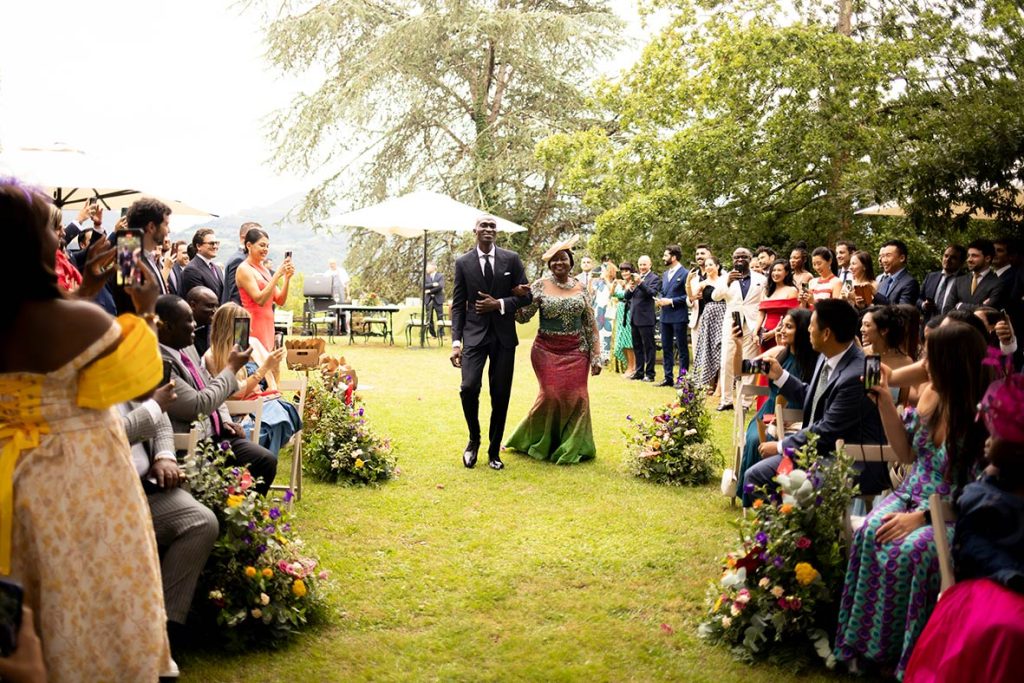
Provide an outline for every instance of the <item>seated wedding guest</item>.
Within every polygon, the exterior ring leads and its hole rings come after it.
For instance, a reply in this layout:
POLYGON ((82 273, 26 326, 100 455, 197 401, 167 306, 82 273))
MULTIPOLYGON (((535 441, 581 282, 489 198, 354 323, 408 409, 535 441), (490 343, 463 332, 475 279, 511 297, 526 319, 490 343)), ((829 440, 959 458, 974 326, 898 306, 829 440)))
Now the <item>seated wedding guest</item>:
POLYGON ((956 308, 972 309, 981 306, 990 306, 997 309, 1003 306, 1004 283, 990 267, 994 253, 994 244, 988 239, 976 239, 967 245, 967 262, 968 272, 958 277, 946 301, 944 313, 956 308))
POLYGON ((707 255, 704 259, 705 278, 693 283, 692 288, 695 298, 703 302, 703 311, 700 315, 698 332, 695 336, 696 351, 693 367, 697 383, 713 391, 720 371, 723 324, 726 306, 725 301, 715 301, 712 297, 715 288, 723 285, 719 264, 713 256, 707 255))
MULTIPOLYGON (((913 363, 915 359, 906 353, 907 331, 907 324, 898 307, 891 306, 874 306, 868 309, 861 318, 860 332, 864 355, 881 355, 881 362, 890 368, 897 369, 913 363)), ((908 390, 893 387, 893 398, 896 404, 905 404, 908 390)))
POLYGON ((626 367, 623 371, 628 379, 636 372, 636 358, 633 348, 629 303, 624 300, 626 282, 630 281, 634 270, 632 262, 623 262, 618 265, 620 278, 615 281, 616 285, 613 291, 613 295, 617 300, 615 325, 613 333, 614 341, 614 354, 618 367, 626 367))
POLYGON ((793 283, 798 289, 802 289, 805 283, 809 283, 813 276, 808 270, 809 262, 808 252, 805 243, 801 241, 792 249, 789 259, 790 268, 792 273, 793 283))
MULTIPOLYGON (((858 322, 856 311, 847 303, 839 299, 826 299, 816 306, 809 325, 811 344, 819 356, 811 382, 803 382, 800 377, 785 370, 775 358, 768 358, 771 367, 768 375, 789 403, 803 406, 803 429, 776 442, 764 442, 758 447, 762 460, 751 467, 745 475, 744 490, 751 484, 756 490, 763 486, 774 487, 773 479, 785 453, 799 449, 806 444, 809 432, 818 434, 818 452, 823 455, 833 453, 837 439, 859 444, 879 444, 885 442, 877 408, 865 393, 863 381, 864 354, 854 341, 858 322)), ((889 487, 886 463, 858 463, 860 492, 866 495, 876 494, 889 487)))
POLYGON ((161 554, 161 573, 167 617, 167 630, 173 654, 181 647, 187 636, 185 625, 200 574, 219 534, 218 520, 211 510, 194 499, 189 492, 181 488, 184 479, 175 455, 172 425, 164 410, 176 397, 173 382, 159 388, 150 399, 143 402, 122 403, 118 406, 131 450, 132 460, 142 484, 149 506, 155 538, 161 554))
POLYGON ((224 287, 224 275, 219 267, 214 261, 218 254, 220 242, 212 228, 200 228, 193 234, 192 245, 195 255, 182 271, 181 286, 181 296, 187 299, 190 292, 195 287, 203 286, 213 291, 220 302, 224 287))
POLYGON ((919 294, 919 286, 916 280, 907 270, 908 254, 907 244, 900 240, 889 240, 882 245, 879 254, 879 260, 883 270, 878 286, 878 294, 883 298, 885 303, 896 304, 916 304, 919 294))
POLYGON ((905 683, 955 683, 972 680, 991 682, 1017 681, 1024 666, 1024 533, 1024 413, 1024 376, 1018 374, 990 386, 980 408, 990 435, 986 448, 986 457, 990 463, 981 480, 967 485, 957 504, 957 522, 952 550, 957 583, 943 594, 915 647, 904 677, 905 683))
MULTIPOLYGON (((805 382, 810 381, 817 361, 817 354, 812 347, 809 332, 811 312, 801 308, 791 308, 782 319, 776 332, 777 344, 764 353, 760 358, 774 357, 784 369, 805 382)), ((746 470, 760 460, 758 448, 761 441, 758 423, 762 423, 766 415, 774 413, 779 390, 778 386, 771 384, 769 397, 748 424, 746 431, 746 439, 737 476, 737 481, 743 481, 746 470)), ((750 507, 754 499, 752 492, 743 491, 742 496, 743 507, 750 507)), ((787 404, 787 408, 802 409, 802 404, 787 404)), ((770 434, 766 433, 766 440, 777 440, 770 434)), ((776 425, 780 424, 776 418, 776 425)))
POLYGON ((785 313, 791 309, 799 305, 799 293, 793 282, 789 264, 785 259, 777 259, 770 266, 766 273, 768 280, 765 290, 765 294, 758 306, 760 317, 757 333, 761 352, 766 351, 776 345, 775 331, 785 313))
POLYGON ((877 403, 888 440, 900 462, 912 466, 901 484, 875 507, 854 535, 840 605, 839 621, 834 654, 839 661, 863 660, 879 666, 894 666, 900 678, 918 638, 934 606, 940 586, 932 526, 928 522, 929 495, 937 492, 947 500, 971 479, 985 439, 985 428, 975 419, 977 406, 984 394, 991 374, 983 363, 987 354, 986 344, 975 330, 956 322, 932 330, 927 341, 927 370, 931 386, 922 393, 917 409, 908 409, 902 417, 895 406, 884 372, 880 384, 868 390, 877 403))
POLYGON ((198 354, 201 358, 210 347, 210 327, 215 313, 218 307, 218 299, 216 293, 204 286, 197 286, 190 290, 186 300, 192 311, 196 327, 194 333, 194 345, 198 354))
POLYGON ((170 362, 171 376, 175 381, 176 399, 166 408, 175 432, 182 433, 190 431, 192 423, 199 419, 203 437, 226 441, 233 452, 232 462, 247 466, 252 475, 263 480, 254 488, 265 495, 276 476, 277 458, 266 449, 248 440, 241 425, 233 422, 223 403, 238 390, 237 372, 247 363, 251 355, 251 350, 231 349, 226 366, 216 377, 207 373, 193 345, 194 325, 191 309, 185 301, 175 295, 164 295, 157 300, 156 310, 160 319, 159 330, 160 350, 164 361, 170 362))
POLYGON ((862 311, 874 303, 886 303, 877 295, 877 284, 875 280, 874 271, 871 256, 865 251, 857 251, 852 255, 850 263, 850 271, 852 279, 843 285, 841 292, 845 293, 846 300, 858 310, 862 311))
POLYGON ((811 253, 811 260, 812 268, 817 276, 811 279, 807 287, 800 294, 800 303, 806 308, 813 307, 815 301, 827 298, 839 298, 842 285, 841 281, 833 272, 833 253, 825 247, 818 247, 811 253))
POLYGON ((151 323, 157 288, 147 275, 126 289, 141 317, 125 315, 116 320, 91 303, 66 298, 57 285, 54 269, 57 244, 46 194, 12 179, 0 179, 0 225, 4 226, 6 247, 18 257, 18 282, 5 293, 5 314, 0 317, 0 450, 5 472, 0 478, 0 574, 25 586, 25 602, 35 614, 48 675, 52 681, 102 680, 111 681, 151 681, 172 670, 161 587, 159 559, 146 502, 133 469, 128 446, 112 406, 150 392, 160 382, 161 366, 151 323))
POLYGON ((922 285, 917 305, 926 322, 946 309, 946 302, 955 285, 956 280, 959 276, 966 256, 966 250, 961 245, 951 244, 945 248, 942 257, 942 266, 941 270, 928 273, 922 285))
POLYGON ((269 250, 269 235, 261 229, 255 227, 247 232, 244 241, 247 257, 237 268, 236 279, 243 308, 250 313, 252 320, 252 336, 260 340, 266 349, 270 350, 274 349, 274 305, 283 306, 287 300, 290 281, 295 271, 291 256, 286 256, 281 265, 272 274, 265 264, 269 250), (279 290, 278 283, 283 280, 283 284, 279 290))
MULTIPOLYGON (((252 349, 252 359, 236 373, 239 389, 230 398, 240 400, 263 399, 259 444, 277 456, 282 447, 301 426, 301 419, 294 404, 281 398, 277 385, 280 365, 287 352, 284 346, 269 352, 256 337, 250 336, 249 343, 252 349)), ((236 319, 250 317, 247 311, 232 303, 227 303, 216 310, 211 327, 211 345, 203 357, 203 362, 210 375, 216 375, 224 369, 233 348, 234 324, 236 319)))

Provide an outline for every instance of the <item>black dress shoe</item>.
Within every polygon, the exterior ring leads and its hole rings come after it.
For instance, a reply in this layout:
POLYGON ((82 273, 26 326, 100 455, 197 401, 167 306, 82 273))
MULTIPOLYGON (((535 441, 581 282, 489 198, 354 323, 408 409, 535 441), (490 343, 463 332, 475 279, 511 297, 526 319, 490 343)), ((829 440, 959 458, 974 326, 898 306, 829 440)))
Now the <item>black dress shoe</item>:
POLYGON ((670 380, 666 379, 661 382, 656 385, 656 386, 661 387, 669 387, 673 386, 673 382, 670 380))
POLYGON ((467 444, 462 457, 465 468, 473 468, 477 462, 479 443, 475 443, 471 441, 467 444))
POLYGON ((635 373, 633 375, 629 377, 629 379, 639 381, 643 381, 645 377, 641 374, 635 373))
POLYGON ((494 456, 490 458, 488 464, 490 468, 496 470, 500 470, 504 469, 504 464, 498 456, 494 456))
POLYGON ((720 405, 716 410, 719 412, 727 411, 732 410, 734 409, 733 404, 727 404, 723 405, 720 405))

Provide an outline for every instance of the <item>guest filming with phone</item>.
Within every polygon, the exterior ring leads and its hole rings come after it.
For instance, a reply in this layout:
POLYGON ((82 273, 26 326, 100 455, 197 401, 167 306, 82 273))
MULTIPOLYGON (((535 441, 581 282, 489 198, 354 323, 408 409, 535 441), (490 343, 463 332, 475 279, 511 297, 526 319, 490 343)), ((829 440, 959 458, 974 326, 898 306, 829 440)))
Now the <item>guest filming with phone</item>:
POLYGON ((132 271, 139 268, 145 269, 151 276, 152 281, 156 283, 160 294, 168 294, 167 285, 162 275, 162 270, 153 260, 151 255, 161 247, 169 231, 169 218, 172 210, 161 201, 151 198, 143 198, 133 203, 128 209, 125 215, 126 227, 118 229, 115 233, 115 243, 117 250, 118 267, 114 270, 122 277, 111 287, 118 313, 135 312, 134 304, 124 289, 130 281, 139 282, 138 273, 132 271), (139 239, 140 247, 136 250, 135 239, 139 239))
POLYGON ((290 281, 295 271, 291 256, 291 252, 287 252, 280 266, 271 274, 263 264, 267 257, 270 245, 268 233, 258 227, 247 231, 244 241, 246 259, 237 267, 236 278, 243 307, 252 316, 252 335, 260 341, 267 350, 274 350, 274 305, 283 306, 287 298, 290 281))

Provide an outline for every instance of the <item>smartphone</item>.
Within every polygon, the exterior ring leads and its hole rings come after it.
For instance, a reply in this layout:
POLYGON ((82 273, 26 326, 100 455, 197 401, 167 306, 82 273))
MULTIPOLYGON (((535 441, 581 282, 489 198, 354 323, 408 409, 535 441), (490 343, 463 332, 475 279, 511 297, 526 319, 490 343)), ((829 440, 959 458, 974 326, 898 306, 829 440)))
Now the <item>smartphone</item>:
POLYGON ((274 344, 274 348, 277 349, 282 347, 284 342, 284 334, 279 332, 275 334, 274 344))
POLYGON ((761 359, 743 359, 741 362, 741 374, 762 374, 767 375, 770 368, 770 364, 767 360, 761 359))
POLYGON ((172 361, 168 360, 163 360, 163 372, 161 386, 163 386, 169 383, 171 379, 172 373, 172 361))
POLYGON ((127 229, 119 230, 115 233, 116 260, 117 264, 116 285, 123 286, 132 283, 138 275, 137 266, 142 247, 142 234, 140 230, 127 229))
POLYGON ((864 368, 863 373, 865 389, 869 389, 879 384, 881 379, 881 355, 866 355, 864 361, 864 368))
POLYGON ((284 258, 287 259, 292 257, 293 252, 290 250, 286 251, 285 250, 284 258))
POLYGON ((251 318, 237 318, 234 320, 233 337, 233 342, 239 349, 244 350, 250 347, 250 330, 251 318))
POLYGON ((17 648, 17 636, 21 626, 22 617, 23 589, 18 583, 8 580, 0 580, 0 656, 7 657, 14 653, 17 648))
POLYGON ((742 332, 743 327, 742 324, 742 317, 740 311, 733 311, 732 316, 733 326, 737 328, 742 332))
POLYGON ((810 288, 809 281, 805 281, 801 283, 801 288, 804 292, 808 292, 810 288))
POLYGON ((120 216, 122 217, 126 216, 128 209, 128 207, 122 207, 120 211, 120 216))

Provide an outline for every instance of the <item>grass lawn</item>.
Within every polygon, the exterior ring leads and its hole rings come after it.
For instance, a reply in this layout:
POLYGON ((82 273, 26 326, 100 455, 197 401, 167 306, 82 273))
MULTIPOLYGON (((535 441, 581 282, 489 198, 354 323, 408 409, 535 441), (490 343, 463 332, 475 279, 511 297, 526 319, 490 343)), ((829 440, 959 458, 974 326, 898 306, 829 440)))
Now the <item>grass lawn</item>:
MULTIPOLYGON (((458 396, 459 372, 448 364, 448 349, 407 350, 398 339, 394 348, 377 344, 333 345, 357 367, 371 424, 396 441, 401 477, 379 488, 355 488, 309 483, 296 509, 303 537, 317 550, 334 579, 330 620, 279 650, 232 655, 209 651, 188 654, 180 660, 184 681, 517 680, 568 681, 818 681, 844 678, 820 668, 802 677, 769 665, 750 667, 736 662, 726 649, 705 645, 696 636, 707 581, 718 574, 720 556, 735 543, 731 522, 739 513, 719 494, 717 483, 698 489, 658 487, 627 476, 622 466, 625 416, 671 400, 672 392, 607 373, 591 380, 590 391, 598 459, 581 465, 562 468, 508 453, 505 472, 493 472, 483 463, 468 471, 459 458, 467 437, 458 396)), ((530 338, 521 340, 506 436, 526 413, 535 398, 536 382, 529 361, 530 338)), ((730 416, 716 416, 717 443, 727 452, 730 416)), ((481 417, 486 435, 486 386, 481 417)))

